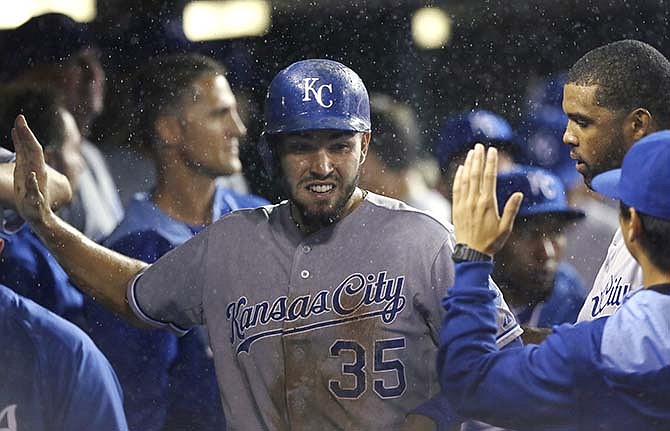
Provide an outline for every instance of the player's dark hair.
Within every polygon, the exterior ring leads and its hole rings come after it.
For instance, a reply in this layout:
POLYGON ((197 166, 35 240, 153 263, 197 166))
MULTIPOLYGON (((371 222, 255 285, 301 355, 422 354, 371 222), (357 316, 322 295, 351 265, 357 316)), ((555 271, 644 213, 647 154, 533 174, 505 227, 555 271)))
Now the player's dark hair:
POLYGON ((372 94, 370 98, 370 109, 372 128, 370 147, 384 164, 390 169, 396 171, 406 170, 416 161, 421 137, 414 113, 409 107, 395 101, 391 97, 381 94, 372 94))
POLYGON ((133 97, 136 107, 129 120, 130 124, 130 139, 136 141, 146 150, 150 151, 154 149, 158 139, 155 133, 154 125, 157 118, 166 113, 178 110, 189 96, 194 95, 194 89, 192 85, 196 79, 206 74, 225 74, 225 68, 219 63, 213 59, 199 54, 187 53, 162 56, 151 59, 148 64, 138 71, 134 78, 133 97))
POLYGON ((0 88, 0 132, 1 146, 14 152, 14 147, 11 137, 11 130, 18 115, 23 114, 29 123, 30 127, 44 148, 61 145, 65 139, 65 125, 59 113, 59 109, 65 109, 63 95, 52 87, 31 85, 12 85, 0 88))
MULTIPOLYGON (((640 239, 640 246, 654 266, 664 271, 670 271, 670 220, 658 218, 638 212, 637 213, 640 219, 644 232, 640 239)), ((620 214, 626 220, 630 219, 629 206, 620 201, 620 214)))
POLYGON ((567 83, 584 86, 597 85, 596 101, 602 106, 611 110, 625 114, 637 108, 646 108, 661 128, 670 128, 670 78, 670 61, 656 49, 645 43, 634 40, 623 40, 608 44, 590 51, 576 62, 568 72, 567 83))

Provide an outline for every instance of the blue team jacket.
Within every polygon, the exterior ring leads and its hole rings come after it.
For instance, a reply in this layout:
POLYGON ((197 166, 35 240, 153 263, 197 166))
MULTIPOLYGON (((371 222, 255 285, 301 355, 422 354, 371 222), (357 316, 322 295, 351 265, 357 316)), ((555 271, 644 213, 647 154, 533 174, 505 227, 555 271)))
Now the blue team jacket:
POLYGON ((108 362, 85 334, 73 325, 29 300, 22 298, 4 286, 0 286, 0 430, 60 431, 81 430, 99 430, 122 431, 127 430, 119 384, 108 362))
POLYGON ((33 232, 26 223, 15 233, 0 232, 0 238, 5 239, 5 247, 0 257, 0 283, 5 285, 21 295, 30 299, 62 317, 75 320, 83 305, 83 295, 71 284, 67 275, 39 238, 33 232))
POLYGON ((574 267, 570 263, 563 262, 559 266, 556 272, 552 292, 546 300, 539 304, 532 307, 525 307, 520 310, 515 310, 518 322, 523 325, 526 324, 536 327, 547 328, 563 323, 574 323, 577 319, 579 313, 586 297, 587 292, 581 278, 574 267))
POLYGON ((591 322, 554 327, 554 332, 543 343, 499 351, 495 344, 496 325, 492 294, 488 288, 488 277, 493 267, 488 263, 461 263, 456 265, 455 284, 443 302, 446 314, 440 337, 439 372, 445 395, 460 414, 477 418, 495 425, 522 430, 559 429, 600 430, 647 430, 670 429, 670 294, 670 285, 659 287, 662 292, 650 289, 643 289, 632 294, 614 315, 591 322))
MULTIPOLYGON (((90 335, 107 357, 116 371, 124 391, 128 422, 131 430, 149 431, 166 429, 217 431, 226 428, 212 359, 207 354, 206 332, 199 328, 180 338, 165 330, 153 330, 139 329, 125 322, 90 299, 85 299, 85 312, 90 335)), ((153 204, 150 195, 142 193, 135 195, 125 212, 124 219, 105 242, 107 246, 128 256, 151 263, 167 252, 191 238, 201 227, 194 227, 173 219, 153 204)), ((257 196, 239 194, 223 187, 217 187, 214 197, 212 220, 216 220, 231 211, 243 208, 252 208, 268 204, 266 200, 257 196)))

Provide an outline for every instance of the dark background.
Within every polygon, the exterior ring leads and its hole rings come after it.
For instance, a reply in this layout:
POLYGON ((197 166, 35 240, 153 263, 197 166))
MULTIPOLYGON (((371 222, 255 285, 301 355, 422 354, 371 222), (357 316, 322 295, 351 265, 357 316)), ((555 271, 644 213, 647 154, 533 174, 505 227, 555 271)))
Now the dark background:
MULTIPOLYGON (((427 148, 432 140, 439 138, 439 125, 446 116, 476 107, 490 109, 504 116, 515 126, 523 116, 527 84, 550 73, 566 69, 590 49, 614 40, 633 38, 650 43, 666 55, 670 54, 668 39, 668 4, 663 1, 559 1, 555 0, 459 1, 347 1, 272 1, 272 27, 265 36, 203 43, 188 43, 181 32, 181 14, 186 1, 156 1, 98 0, 98 16, 92 25, 100 39, 109 80, 108 114, 101 117, 95 130, 97 140, 105 145, 125 145, 122 126, 112 113, 125 109, 122 81, 151 55, 182 50, 194 50, 214 56, 225 64, 229 71, 229 78, 247 115, 248 143, 255 142, 262 128, 262 105, 265 89, 274 74, 294 61, 306 58, 328 58, 343 62, 359 73, 369 90, 388 93, 412 106, 417 111, 427 148), (440 49, 422 50, 414 46, 411 35, 411 15, 418 8, 429 5, 442 7, 453 19, 452 38, 448 45, 440 49)), ((253 145, 247 145, 243 152, 246 173, 256 191, 272 195, 271 184, 261 175, 253 145)))

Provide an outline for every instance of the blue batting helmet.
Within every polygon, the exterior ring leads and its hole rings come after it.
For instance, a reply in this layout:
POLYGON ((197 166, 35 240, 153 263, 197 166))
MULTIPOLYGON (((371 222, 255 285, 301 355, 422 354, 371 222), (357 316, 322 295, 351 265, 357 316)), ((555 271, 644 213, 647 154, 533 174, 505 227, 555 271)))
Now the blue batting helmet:
POLYGON ((294 63, 278 73, 271 82, 265 100, 265 119, 263 135, 259 144, 259 151, 263 159, 267 173, 271 174, 276 163, 271 146, 267 143, 267 136, 281 134, 317 130, 336 130, 358 132, 367 132, 371 130, 369 97, 363 82, 355 72, 342 64, 335 61, 322 59, 310 59, 294 63))
POLYGON ((369 100, 367 91, 361 79, 354 71, 335 61, 320 59, 311 59, 294 63, 277 74, 270 84, 265 103, 265 134, 275 134, 327 129, 361 132, 367 132, 371 130, 369 100))

